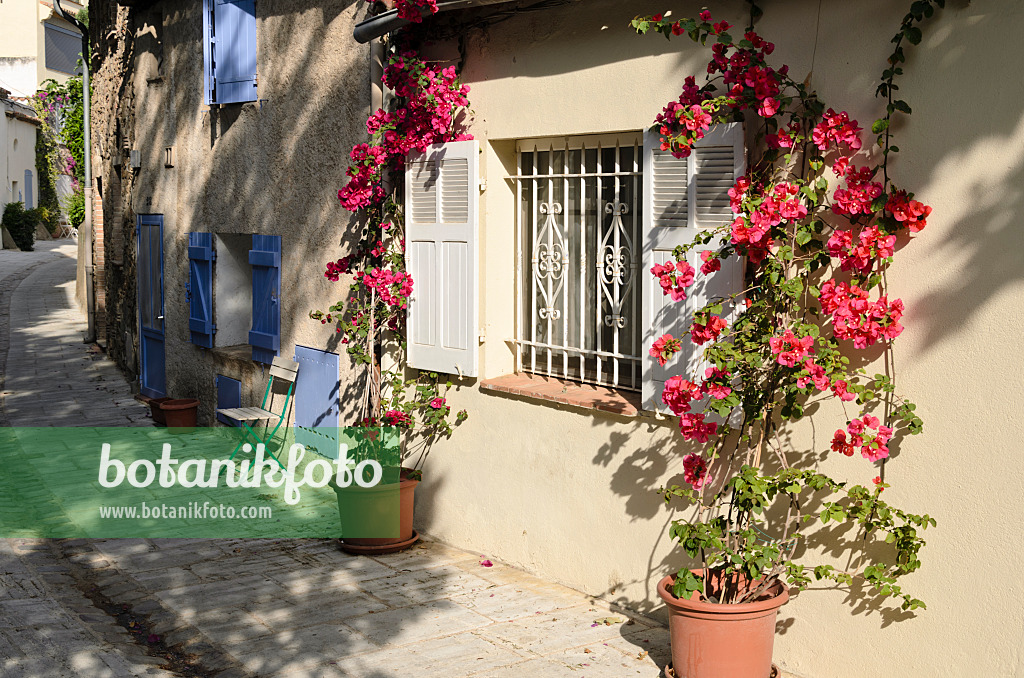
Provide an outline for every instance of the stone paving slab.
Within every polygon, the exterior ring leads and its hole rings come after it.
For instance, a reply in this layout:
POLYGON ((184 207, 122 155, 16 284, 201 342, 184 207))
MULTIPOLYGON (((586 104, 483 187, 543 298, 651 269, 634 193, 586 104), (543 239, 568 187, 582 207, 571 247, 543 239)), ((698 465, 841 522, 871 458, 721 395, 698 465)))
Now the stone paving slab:
MULTIPOLYGON (((71 677, 173 676, 79 591, 85 580, 108 601, 142 619, 167 647, 194 658, 201 675, 223 678, 353 678, 499 676, 521 678, 659 676, 668 651, 665 628, 561 586, 496 563, 486 568, 481 556, 427 540, 402 553, 371 558, 344 555, 333 540, 237 539, 0 540, 0 676, 71 677), (597 619, 617 617, 622 623, 596 624, 597 619)), ((10 333, 0 332, 0 353, 8 356, 2 408, 11 426, 108 426, 149 425, 148 411, 131 397, 130 386, 109 361, 80 342, 86 324, 73 303, 74 265, 71 247, 43 244, 40 252, 18 261, 0 252, 0 293, 9 288, 10 333)))

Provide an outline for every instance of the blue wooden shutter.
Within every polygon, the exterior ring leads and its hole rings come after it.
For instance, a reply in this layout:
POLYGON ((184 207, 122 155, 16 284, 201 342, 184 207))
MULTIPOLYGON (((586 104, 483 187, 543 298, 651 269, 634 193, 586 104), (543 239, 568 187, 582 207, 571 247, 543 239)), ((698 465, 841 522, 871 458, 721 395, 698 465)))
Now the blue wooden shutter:
POLYGON ((299 365, 295 386, 295 400, 294 417, 295 441, 329 458, 337 458, 340 408, 340 381, 339 376, 340 360, 338 354, 296 345, 294 359, 299 365))
MULTIPOLYGON (((215 378, 215 385, 217 401, 217 409, 225 409, 241 407, 241 390, 240 381, 232 378, 226 377, 218 374, 215 378)), ((238 426, 238 422, 221 414, 217 414, 217 419, 223 423, 233 426, 238 426)))
POLYGON ((280 344, 280 282, 281 236, 253 235, 249 259, 252 270, 252 328, 249 334, 249 342, 252 346, 252 357, 254 361, 269 364, 279 352, 280 344))
POLYGON ((33 183, 33 173, 29 170, 25 170, 24 178, 25 182, 25 200, 24 204, 26 209, 30 209, 34 208, 33 183))
POLYGON ((215 330, 213 319, 213 264, 214 256, 211 233, 189 233, 189 246, 188 250, 190 274, 189 291, 189 304, 190 312, 189 321, 190 339, 192 343, 205 348, 212 348, 215 330))
POLYGON ((216 41, 214 34, 214 19, 213 0, 203 0, 202 6, 203 26, 202 40, 204 53, 204 76, 203 99, 206 105, 217 103, 215 91, 215 77, 216 73, 215 62, 217 56, 216 41))
POLYGON ((212 0, 214 4, 214 39, 215 89, 216 103, 222 104, 257 101, 257 70, 255 0, 212 0))

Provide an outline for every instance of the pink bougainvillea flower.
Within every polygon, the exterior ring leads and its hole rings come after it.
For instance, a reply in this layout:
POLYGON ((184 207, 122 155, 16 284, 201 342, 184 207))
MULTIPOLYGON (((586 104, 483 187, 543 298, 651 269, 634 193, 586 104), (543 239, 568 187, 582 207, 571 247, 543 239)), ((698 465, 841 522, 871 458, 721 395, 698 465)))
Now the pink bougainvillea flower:
POLYGON ((894 218, 913 232, 918 232, 926 226, 926 218, 932 213, 932 208, 918 201, 910 199, 906 191, 897 191, 890 196, 885 207, 886 211, 892 213, 894 218))
POLYGON ((698 490, 706 486, 713 480, 708 471, 707 461, 700 454, 690 454, 685 456, 683 460, 684 468, 684 480, 698 490))
POLYGON ((486 567, 488 568, 493 567, 493 563, 489 559, 485 559, 480 562, 481 567, 486 567))
POLYGON ((716 257, 714 251, 706 250, 701 252, 700 257, 703 263, 699 271, 706 276, 721 269, 721 261, 716 257))
POLYGON ((429 406, 434 409, 440 409, 445 406, 445 398, 441 397, 436 397, 430 401, 429 406))
POLYGON ((707 10, 703 10, 699 15, 700 19, 705 22, 710 22, 712 18, 711 13, 707 10))
POLYGON ((843 380, 836 380, 832 385, 832 391, 834 395, 838 397, 843 401, 851 401, 855 399, 856 395, 848 391, 848 383, 843 380))
POLYGON ((718 424, 713 422, 706 423, 704 413, 687 413, 680 416, 680 430, 685 440, 695 440, 701 443, 706 443, 711 435, 715 435, 718 430, 718 424))
POLYGON ((769 341, 771 351, 776 357, 777 362, 783 366, 794 367, 809 354, 814 353, 814 338, 810 336, 799 338, 789 329, 779 337, 772 337, 769 341))
POLYGON ((727 326, 727 322, 719 316, 711 315, 706 324, 700 324, 695 322, 691 327, 691 339, 696 344, 701 345, 709 341, 716 341, 721 333, 727 326))
POLYGON ((680 340, 675 338, 670 334, 665 334, 654 342, 649 352, 651 356, 657 358, 659 365, 664 366, 675 354, 681 350, 682 345, 680 340))
POLYGON ((682 261, 674 263, 656 264, 651 269, 651 273, 658 278, 664 294, 670 296, 673 301, 680 301, 686 298, 686 288, 693 284, 696 271, 687 262, 682 261))
POLYGON ((669 378, 665 383, 662 394, 662 401, 676 415, 682 415, 689 412, 691 408, 691 400, 699 400, 702 396, 701 387, 677 375, 669 378))

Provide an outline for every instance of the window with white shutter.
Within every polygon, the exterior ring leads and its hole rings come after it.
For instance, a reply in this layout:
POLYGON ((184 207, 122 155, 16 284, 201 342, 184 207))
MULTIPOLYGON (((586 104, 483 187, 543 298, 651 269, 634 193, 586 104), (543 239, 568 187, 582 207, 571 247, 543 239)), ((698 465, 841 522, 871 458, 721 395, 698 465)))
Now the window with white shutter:
POLYGON ((407 266, 414 283, 408 310, 408 365, 421 370, 477 377, 478 365, 478 240, 477 236, 478 192, 478 147, 476 141, 462 141, 430 146, 426 152, 408 154, 406 171, 406 250, 407 266))
MULTIPOLYGON (((644 134, 644 165, 645 186, 643 218, 643 347, 642 354, 646 357, 655 340, 667 333, 682 339, 683 351, 662 368, 655 359, 645 358, 642 397, 645 409, 661 409, 661 395, 666 379, 675 374, 691 375, 703 367, 698 348, 687 337, 695 312, 714 298, 727 297, 743 289, 743 262, 735 256, 723 261, 721 271, 709 276, 698 274, 684 301, 674 302, 664 294, 656 278, 648 273, 654 265, 674 261, 672 250, 691 241, 699 231, 719 226, 732 220, 728 190, 745 171, 744 135, 741 122, 716 126, 700 140, 688 158, 678 159, 660 148, 660 138, 655 128, 644 134)), ((688 263, 700 271, 699 248, 688 253, 688 263)), ((708 250, 717 246, 713 241, 707 245, 708 250)))

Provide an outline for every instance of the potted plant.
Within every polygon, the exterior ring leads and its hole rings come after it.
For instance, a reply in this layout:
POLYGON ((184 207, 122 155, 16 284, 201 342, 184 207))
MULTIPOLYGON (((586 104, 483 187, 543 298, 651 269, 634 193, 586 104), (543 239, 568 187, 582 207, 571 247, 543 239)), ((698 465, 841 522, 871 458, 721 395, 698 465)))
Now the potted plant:
MULTIPOLYGON (((352 148, 348 183, 338 192, 341 206, 364 217, 364 226, 352 254, 327 264, 324 276, 334 282, 351 275, 347 297, 325 311, 313 310, 309 317, 334 327, 353 359, 367 371, 367 381, 358 421, 353 425, 371 430, 387 427, 398 429, 403 466, 401 470, 401 533, 398 538, 343 540, 345 548, 367 552, 372 549, 394 550, 409 546, 417 539, 412 530, 413 493, 422 476, 421 467, 430 445, 438 436, 451 436, 454 426, 468 417, 464 410, 454 414, 445 397, 452 384, 434 373, 411 370, 406 363, 406 311, 414 282, 406 267, 403 213, 390 178, 403 169, 405 155, 412 150, 422 151, 432 144, 466 138, 457 120, 459 111, 468 104, 466 87, 461 84, 453 68, 437 70, 410 51, 392 55, 384 75, 384 84, 398 96, 391 110, 378 109, 366 122, 371 141, 352 148)), ((357 488, 342 493, 368 502, 372 494, 357 488)))
POLYGON ((860 595, 894 599, 905 611, 925 606, 901 588, 899 578, 920 568, 921 531, 936 522, 928 516, 909 513, 883 502, 885 464, 894 441, 923 430, 914 405, 897 393, 891 345, 902 331, 902 300, 890 297, 885 273, 897 251, 925 226, 930 209, 892 183, 887 162, 899 149, 892 145, 889 124, 895 112, 910 112, 906 103, 894 98, 904 42, 917 43, 921 36, 917 26, 942 0, 915 3, 894 41, 896 47, 877 93, 887 100, 886 115, 872 125, 881 153, 873 156, 862 149, 861 128, 845 113, 828 108, 809 87, 767 61, 774 48, 749 27, 741 39, 733 39, 728 22, 714 22, 706 10, 698 18, 673 21, 659 14, 632 20, 639 33, 685 34, 701 44, 714 44, 706 85, 687 77, 682 94, 656 120, 663 150, 681 158, 699 151, 698 141, 715 125, 742 120, 757 138, 745 173, 728 192, 734 221, 700 233, 691 243, 675 249, 675 262, 652 269, 666 293, 680 299, 696 278, 715 275, 730 257, 745 261, 744 291, 710 301, 695 312, 688 337, 661 336, 649 352, 665 365, 690 341, 704 361, 697 373, 674 376, 667 381, 660 399, 678 417, 682 437, 693 445, 683 459, 685 484, 662 488, 666 501, 681 499, 688 503, 686 519, 673 521, 670 532, 692 563, 658 582, 658 593, 669 607, 674 674, 688 678, 763 678, 770 673, 776 612, 794 590, 805 588, 812 579, 863 587, 860 595), (841 567, 834 561, 811 564, 801 531, 810 521, 856 527, 859 537, 849 542, 852 565, 841 567), (818 457, 791 435, 795 422, 812 412, 818 422, 835 415, 839 424, 831 438, 829 467, 862 481, 839 480, 819 471, 818 457), (857 365, 881 360, 885 366, 874 377, 857 365))

